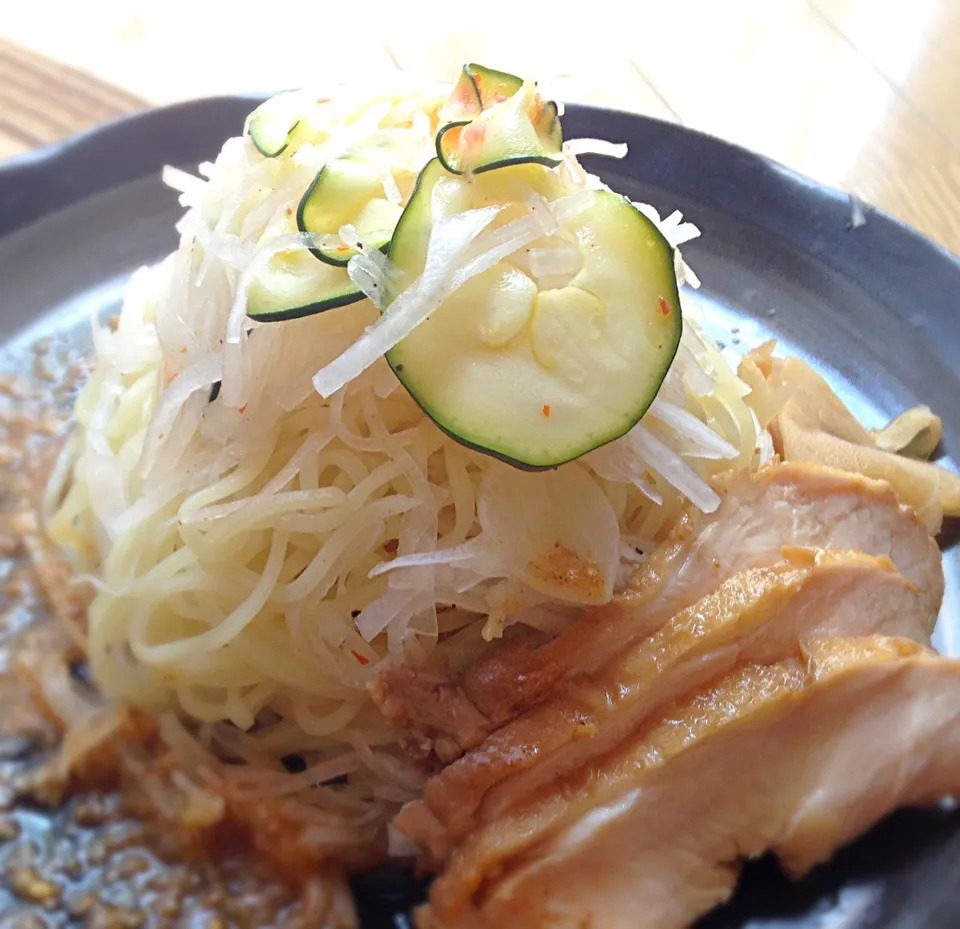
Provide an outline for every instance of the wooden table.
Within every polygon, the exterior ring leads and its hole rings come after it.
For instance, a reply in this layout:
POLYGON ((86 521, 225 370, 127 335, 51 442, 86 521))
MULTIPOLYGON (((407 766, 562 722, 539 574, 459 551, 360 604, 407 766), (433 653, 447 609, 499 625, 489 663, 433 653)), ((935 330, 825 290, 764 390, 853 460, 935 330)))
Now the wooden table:
POLYGON ((231 0, 92 0, 71 5, 7 4, 0 20, 0 157, 13 155, 140 108, 208 94, 281 88, 403 68, 451 80, 462 62, 472 60, 537 76, 562 98, 623 108, 678 122, 738 142, 887 210, 960 255, 960 0, 707 0, 633 1, 627 20, 614 22, 612 0, 581 1, 575 15, 553 5, 516 3, 496 6, 496 16, 451 15, 439 23, 436 0, 368 0, 350 6, 354 19, 332 17, 315 4, 295 7, 268 5, 255 17, 231 0))

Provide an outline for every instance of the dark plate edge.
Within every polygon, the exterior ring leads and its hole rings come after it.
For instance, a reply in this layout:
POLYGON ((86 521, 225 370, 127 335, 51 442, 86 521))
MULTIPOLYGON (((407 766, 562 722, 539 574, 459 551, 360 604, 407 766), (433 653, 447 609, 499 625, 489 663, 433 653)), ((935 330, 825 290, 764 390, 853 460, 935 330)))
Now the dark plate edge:
MULTIPOLYGON (((631 148, 625 161, 634 165, 634 176, 655 178, 657 185, 684 191, 685 196, 750 225, 758 226, 806 251, 859 283, 881 300, 892 282, 908 275, 935 304, 936 310, 953 313, 956 291, 945 293, 946 286, 960 287, 960 258, 928 236, 881 209, 864 203, 864 225, 852 229, 853 202, 850 194, 818 182, 774 160, 707 133, 649 117, 596 107, 568 106, 564 120, 565 137, 598 135, 613 141, 627 141, 631 148)), ((592 170, 617 174, 617 162, 595 156, 582 156, 592 170)), ((697 216, 686 217, 696 223, 697 216)))
POLYGON ((216 155, 226 138, 239 133, 250 110, 264 99, 264 95, 209 97, 141 111, 92 128, 61 141, 25 153, 0 163, 0 237, 95 194, 161 170, 164 164, 193 165, 216 155))

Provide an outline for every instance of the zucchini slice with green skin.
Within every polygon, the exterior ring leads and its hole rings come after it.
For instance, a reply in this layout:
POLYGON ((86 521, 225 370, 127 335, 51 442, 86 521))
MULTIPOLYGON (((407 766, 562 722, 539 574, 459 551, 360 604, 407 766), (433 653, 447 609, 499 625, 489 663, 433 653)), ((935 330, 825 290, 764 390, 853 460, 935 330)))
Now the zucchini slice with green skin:
MULTIPOLYGON (((563 224, 557 235, 565 247, 577 247, 583 263, 567 286, 543 290, 517 264, 503 260, 455 291, 433 314, 387 354, 387 360, 409 393, 444 432, 463 444, 529 470, 557 467, 625 434, 641 419, 663 382, 679 344, 682 324, 673 250, 656 227, 626 199, 607 190, 592 191, 586 208, 563 224)), ((389 255, 401 281, 413 281, 423 270, 432 220, 431 191, 444 171, 430 163, 394 235, 389 255)), ((501 178, 517 171, 547 173, 524 165, 458 182, 470 191, 470 206, 495 201, 504 189, 501 178)))
MULTIPOLYGON (((344 157, 329 162, 321 169, 300 200, 296 215, 298 228, 303 232, 335 236, 344 224, 353 224, 361 238, 383 251, 388 247, 394 229, 403 211, 402 207, 383 198, 383 172, 377 170, 374 164, 358 157, 344 157)), ((339 243, 326 247, 320 247, 309 250, 315 257, 331 265, 344 267, 357 251, 351 247, 339 243)))
POLYGON ((478 64, 471 63, 464 66, 450 97, 441 112, 441 121, 454 121, 473 118, 489 107, 510 97, 518 91, 523 84, 522 78, 508 73, 488 68, 478 64))
POLYGON ((295 109, 288 95, 282 95, 266 100, 256 108, 249 118, 247 125, 247 131, 255 147, 264 157, 271 158, 278 157, 286 151, 290 145, 294 134, 301 122, 301 116, 295 109))
POLYGON ((247 315, 252 319, 264 322, 282 321, 311 315, 360 301, 366 296, 350 279, 345 269, 318 262, 307 250, 298 249, 280 253, 273 257, 250 284, 247 293, 247 315))
POLYGON ((538 137, 542 139, 546 148, 551 151, 561 152, 563 140, 558 106, 555 101, 545 101, 539 115, 534 122, 535 127, 538 137))
POLYGON ((259 116, 251 119, 249 126, 249 134, 254 145, 261 154, 269 158, 278 157, 288 148, 293 134, 299 125, 299 119, 290 125, 282 125, 267 116, 259 116))
POLYGON ((438 133, 436 139, 437 156, 449 172, 456 174, 477 174, 514 164, 530 163, 551 166, 558 164, 562 155, 562 134, 556 103, 544 103, 536 93, 535 86, 528 81, 510 98, 486 110, 475 118, 448 123, 438 133))

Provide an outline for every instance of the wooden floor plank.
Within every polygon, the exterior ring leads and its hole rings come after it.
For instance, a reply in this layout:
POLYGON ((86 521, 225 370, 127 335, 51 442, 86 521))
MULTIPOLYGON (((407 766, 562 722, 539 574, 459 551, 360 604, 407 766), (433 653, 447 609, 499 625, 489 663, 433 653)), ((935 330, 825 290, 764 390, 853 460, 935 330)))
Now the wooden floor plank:
POLYGON ((960 157, 952 143, 804 0, 768 3, 757 0, 731 0, 724 4, 707 5, 697 0, 677 0, 661 13, 644 17, 634 61, 684 123, 760 151, 820 181, 854 193, 910 223, 954 251, 960 252, 960 157), (698 21, 698 27, 686 35, 682 56, 671 41, 678 21, 698 21))
POLYGON ((110 120, 145 107, 146 102, 78 70, 54 63, 33 52, 0 38, 0 157, 9 157, 31 148, 50 143, 110 120))
POLYGON ((924 114, 960 147, 960 4, 955 0, 882 0, 882 4, 876 0, 810 0, 818 13, 842 35, 924 114))
POLYGON ((0 39, 0 60, 8 70, 18 74, 23 80, 30 81, 33 86, 45 87, 59 95, 65 95, 77 104, 88 108, 100 116, 109 117, 143 108, 147 103, 141 98, 79 69, 50 59, 18 44, 0 39))

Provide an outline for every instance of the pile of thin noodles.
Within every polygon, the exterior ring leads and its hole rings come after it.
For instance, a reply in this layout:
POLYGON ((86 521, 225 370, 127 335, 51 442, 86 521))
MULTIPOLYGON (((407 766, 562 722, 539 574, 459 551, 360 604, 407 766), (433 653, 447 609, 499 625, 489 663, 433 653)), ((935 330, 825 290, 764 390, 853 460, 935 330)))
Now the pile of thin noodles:
MULTIPOLYGON (((168 169, 165 179, 181 193, 180 247, 164 261, 132 276, 118 320, 94 323, 94 371, 76 403, 76 425, 47 493, 47 531, 70 553, 78 571, 94 588, 85 642, 95 679, 109 697, 156 713, 162 736, 186 757, 214 766, 254 793, 303 805, 305 821, 334 811, 357 836, 369 834, 421 788, 422 778, 369 698, 367 687, 386 664, 465 666, 510 625, 521 623, 553 635, 590 605, 608 601, 669 527, 685 499, 709 512, 719 501, 707 480, 723 469, 754 467, 773 454, 766 424, 776 411, 754 412, 746 386, 696 326, 696 309, 684 289, 684 332, 677 358, 653 406, 630 434, 554 471, 526 473, 464 447, 439 431, 404 390, 382 357, 326 400, 313 388, 312 377, 357 341, 379 316, 370 300, 287 323, 256 324, 242 315, 245 288, 267 260, 311 244, 309 237, 279 233, 321 164, 386 128, 403 136, 413 175, 431 155, 444 88, 416 85, 378 93, 345 92, 328 101, 303 93, 285 99, 286 106, 310 108, 309 133, 280 158, 264 158, 245 135, 229 139, 215 162, 200 165, 198 177, 168 169), (536 563, 557 551, 600 584, 554 586, 536 563), (302 773, 288 773, 288 757, 297 755, 302 773)), ((574 140, 558 169, 575 188, 598 184, 577 163, 576 152, 605 146, 574 140)), ((674 246, 699 234, 677 213, 665 219, 641 205, 674 246)), ((395 201, 410 195, 385 169, 384 196, 395 201)), ((697 283, 677 254, 680 283, 697 283)))

